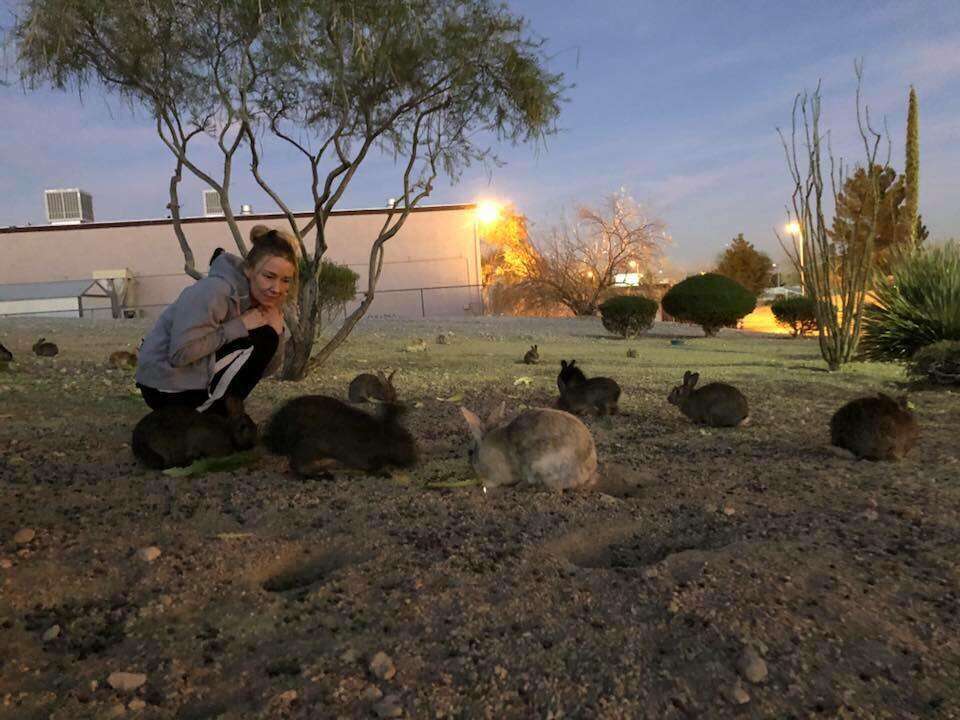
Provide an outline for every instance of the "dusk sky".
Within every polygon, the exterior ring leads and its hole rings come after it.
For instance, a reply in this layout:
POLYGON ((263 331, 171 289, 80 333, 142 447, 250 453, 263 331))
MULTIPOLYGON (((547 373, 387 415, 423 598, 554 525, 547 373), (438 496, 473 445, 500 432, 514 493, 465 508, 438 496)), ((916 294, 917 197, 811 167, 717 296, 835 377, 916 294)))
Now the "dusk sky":
MULTIPOLYGON (((547 42, 551 70, 565 73, 568 89, 558 132, 539 148, 499 146, 496 152, 507 165, 491 170, 468 168, 458 184, 440 183, 429 203, 456 203, 488 198, 511 202, 542 231, 581 203, 597 204, 621 186, 665 223, 674 241, 667 255, 679 267, 701 270, 739 231, 759 247, 779 256, 773 229, 782 226, 791 188, 776 127, 789 127, 794 94, 823 80, 823 125, 831 130, 835 154, 855 163, 864 157, 856 130, 853 61, 862 57, 865 63, 864 96, 878 124, 885 116, 892 140, 892 165, 902 172, 907 96, 912 83, 919 96, 921 160, 920 209, 934 241, 960 236, 960 2, 590 2, 563 0, 518 0, 509 3, 547 42)), ((80 187, 92 193, 97 221, 164 217, 172 158, 158 139, 149 118, 92 89, 83 95, 45 91, 25 93, 16 83, 0 89, 4 120, 0 136, 0 225, 43 224, 43 188, 80 187)), ((376 157, 360 171, 340 208, 381 206, 398 193, 402 169, 376 157)), ((265 165, 279 192, 297 209, 308 209, 309 187, 305 169, 285 149, 270 147, 265 165)), ((272 211, 271 202, 242 171, 237 173, 232 196, 234 207, 250 202, 255 211, 272 211)), ((201 214, 201 182, 187 176, 180 196, 187 215, 201 214)), ((5 26, 15 3, 0 2, 5 26)))

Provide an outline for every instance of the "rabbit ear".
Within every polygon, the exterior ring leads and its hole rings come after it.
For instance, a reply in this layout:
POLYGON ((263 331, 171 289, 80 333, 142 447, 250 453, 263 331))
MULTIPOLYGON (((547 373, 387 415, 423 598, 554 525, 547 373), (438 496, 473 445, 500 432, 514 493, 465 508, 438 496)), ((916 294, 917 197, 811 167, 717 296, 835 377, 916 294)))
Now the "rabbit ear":
POLYGON ((474 438, 478 443, 483 439, 484 429, 482 422, 478 416, 468 409, 466 407, 460 406, 460 410, 464 418, 468 425, 470 431, 474 438))
POLYGON ((561 364, 561 366, 564 370, 567 366, 567 362, 565 360, 561 360, 560 362, 561 364))
POLYGON ((387 384, 392 385, 392 379, 398 370, 394 369, 389 375, 386 379, 387 384))
POLYGON ((699 378, 699 373, 695 373, 687 372, 684 379, 684 383, 687 387, 691 388, 695 387, 698 382, 699 378))
POLYGON ((502 401, 499 406, 492 411, 488 417, 486 427, 493 427, 499 424, 503 420, 505 413, 505 401, 502 401))

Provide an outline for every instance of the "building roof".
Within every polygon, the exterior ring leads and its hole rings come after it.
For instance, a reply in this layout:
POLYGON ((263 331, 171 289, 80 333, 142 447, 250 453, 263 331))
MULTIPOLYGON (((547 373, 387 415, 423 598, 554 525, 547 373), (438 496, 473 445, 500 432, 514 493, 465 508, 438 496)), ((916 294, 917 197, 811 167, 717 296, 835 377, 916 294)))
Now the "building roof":
MULTIPOLYGON (((51 225, 33 225, 0 227, 0 235, 11 233, 73 231, 100 228, 109 228, 160 225, 172 225, 173 221, 170 217, 162 219, 145 219, 122 221, 91 222, 51 225)), ((410 213, 415 213, 475 209, 476 203, 417 206, 410 209, 410 213)), ((397 211, 401 208, 379 207, 380 208, 333 210, 331 216, 375 214, 384 214, 397 211)), ((235 214, 234 218, 238 221, 263 220, 285 220, 286 216, 279 212, 266 213, 235 214)), ((182 217, 180 222, 184 225, 198 223, 214 222, 221 223, 225 221, 225 217, 221 215, 216 216, 182 217)), ((313 218, 313 212, 293 212, 294 216, 300 218, 313 218)))
POLYGON ((48 282, 30 283, 0 284, 0 301, 34 300, 85 296, 90 289, 95 287, 102 292, 103 289, 96 280, 72 280, 48 282))

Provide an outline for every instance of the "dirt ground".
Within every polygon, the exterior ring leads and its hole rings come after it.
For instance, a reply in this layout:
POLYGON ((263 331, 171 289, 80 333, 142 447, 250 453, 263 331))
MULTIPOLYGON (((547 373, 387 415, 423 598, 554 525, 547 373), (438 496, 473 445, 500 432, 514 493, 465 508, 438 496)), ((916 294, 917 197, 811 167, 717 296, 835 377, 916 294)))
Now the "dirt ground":
POLYGON ((250 468, 176 480, 136 465, 129 449, 130 429, 146 411, 128 372, 105 367, 110 351, 132 348, 147 328, 142 323, 4 320, 0 338, 17 360, 0 378, 0 718, 551 718, 960 718, 960 393, 910 390, 922 439, 901 464, 858 462, 831 452, 827 444, 829 416, 846 400, 874 391, 903 392, 903 375, 897 367, 855 364, 838 374, 825 373, 815 341, 762 338, 729 331, 672 345, 666 337, 680 329, 661 326, 660 335, 627 342, 606 337, 598 321, 494 319, 410 322, 380 318, 364 322, 330 364, 303 383, 262 382, 247 408, 260 423, 283 398, 319 391, 344 397, 350 377, 363 370, 392 367, 424 459, 414 471, 383 478, 338 472, 333 480, 300 480, 268 454, 250 468), (511 410, 554 403, 560 358, 576 358, 587 373, 614 376, 624 389, 620 416, 589 420, 609 492, 483 491, 475 486, 436 490, 428 484, 469 479, 467 430, 456 407, 462 403, 484 414, 502 399, 511 410), (695 427, 664 399, 686 368, 740 386, 751 402, 752 425, 726 432, 695 427), (35 358, 28 349, 39 334, 61 345, 59 358, 35 358), (517 362, 531 343, 539 343, 541 366, 517 362), (428 341, 423 352, 404 352, 418 336, 428 341))

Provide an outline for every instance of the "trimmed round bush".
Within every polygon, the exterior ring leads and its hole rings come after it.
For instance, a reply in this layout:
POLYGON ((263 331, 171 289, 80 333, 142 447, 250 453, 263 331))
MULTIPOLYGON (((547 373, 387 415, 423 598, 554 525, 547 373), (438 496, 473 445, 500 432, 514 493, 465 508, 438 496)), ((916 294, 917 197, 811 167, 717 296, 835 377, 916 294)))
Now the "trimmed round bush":
POLYGON ((891 264, 891 275, 879 281, 872 294, 871 300, 865 307, 861 323, 860 351, 864 359, 889 362, 909 360, 917 350, 941 341, 960 341, 960 244, 952 242, 940 247, 913 250, 894 258, 891 264))
POLYGON ((706 336, 712 337, 723 327, 734 327, 739 320, 754 310, 756 303, 756 297, 738 282, 713 272, 689 277, 670 288, 663 298, 662 305, 665 312, 682 322, 687 322, 701 325, 706 336))
POLYGON ((815 311, 815 301, 807 296, 789 296, 775 300, 771 305, 771 310, 778 324, 790 328, 793 337, 802 337, 809 333, 816 331, 818 327, 815 311))
POLYGON ((949 385, 960 385, 960 341, 941 341, 917 350, 908 362, 907 366, 908 374, 914 379, 924 379, 936 384, 949 385))
POLYGON ((643 296, 636 296, 620 295, 608 299, 600 305, 601 319, 605 329, 624 338, 637 336, 652 326, 658 307, 658 302, 643 296))

